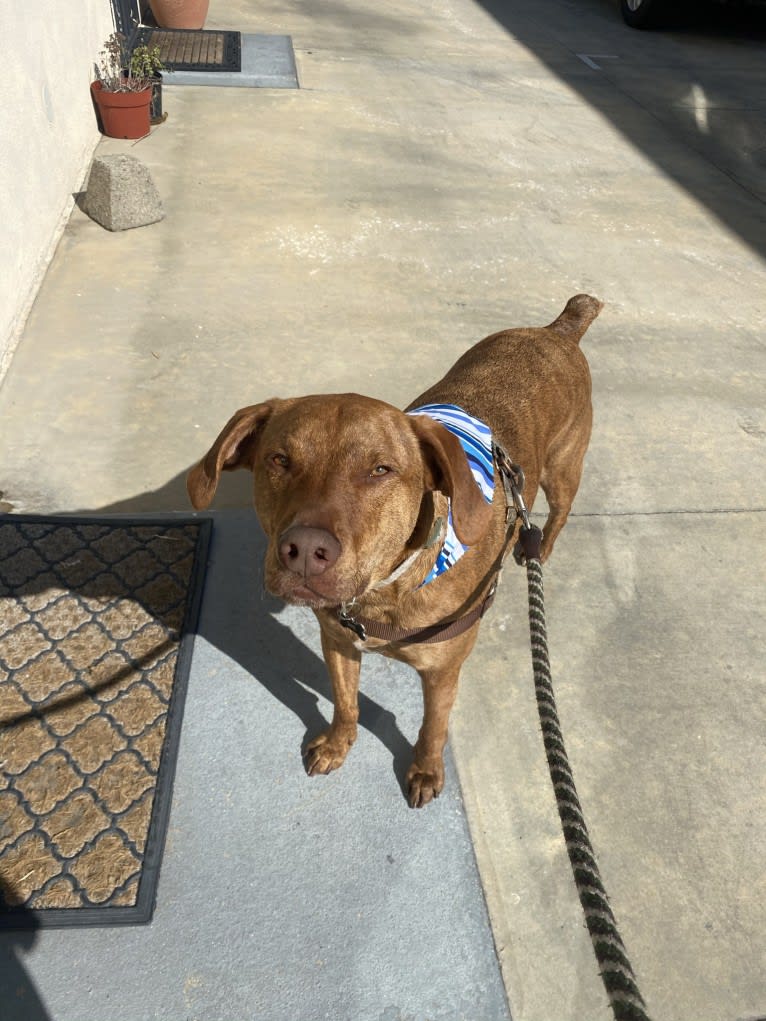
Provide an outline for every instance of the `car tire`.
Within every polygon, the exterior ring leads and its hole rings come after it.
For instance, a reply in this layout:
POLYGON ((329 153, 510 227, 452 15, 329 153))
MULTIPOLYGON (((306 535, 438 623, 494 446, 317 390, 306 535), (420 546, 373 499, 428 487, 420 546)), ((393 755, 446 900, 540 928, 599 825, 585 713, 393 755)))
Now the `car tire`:
POLYGON ((620 0, 621 11, 624 21, 631 27, 639 29, 646 29, 655 27, 661 23, 662 15, 667 13, 668 0, 620 0))

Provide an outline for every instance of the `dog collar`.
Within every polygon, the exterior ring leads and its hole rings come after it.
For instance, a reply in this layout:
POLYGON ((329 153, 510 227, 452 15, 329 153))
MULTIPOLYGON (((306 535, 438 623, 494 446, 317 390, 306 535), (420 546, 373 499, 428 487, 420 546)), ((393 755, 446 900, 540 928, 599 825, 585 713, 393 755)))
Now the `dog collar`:
MULTIPOLYGON (((456 404, 429 404, 407 411, 408 415, 425 415, 440 423, 457 437, 466 455, 470 469, 479 488, 487 503, 492 503, 494 492, 494 468, 492 434, 488 426, 482 421, 470 415, 456 404)), ((446 522, 440 516, 436 519, 428 539, 422 548, 414 552, 385 579, 373 586, 374 591, 394 582, 406 572, 424 549, 430 548, 443 538, 442 544, 433 567, 419 587, 426 585, 445 573, 461 558, 469 547, 461 543, 454 529, 450 504, 446 522)))
MULTIPOLYGON (((468 414, 464 409, 452 404, 428 404, 408 411, 408 415, 425 415, 440 423, 457 437, 465 453, 473 476, 486 502, 492 503, 494 492, 494 473, 492 432, 483 421, 468 414)), ((433 581, 455 565, 469 547, 461 543, 454 530, 450 506, 448 514, 445 538, 434 566, 422 583, 421 587, 433 581)))
MULTIPOLYGON (((409 644, 442 642, 461 634, 481 619, 493 602, 499 581, 501 567, 515 531, 516 523, 520 518, 525 528, 529 531, 529 518, 521 493, 524 486, 524 474, 519 465, 512 463, 505 449, 495 443, 492 452, 503 486, 506 505, 506 536, 498 561, 500 565, 497 569, 485 596, 470 612, 455 620, 442 621, 433 625, 415 628, 401 628, 388 624, 356 617, 353 612, 356 600, 338 607, 338 620, 343 627, 353 631, 363 643, 369 637, 389 642, 409 644)), ((402 564, 395 573, 403 569, 402 564)))
MULTIPOLYGON (((471 472, 486 502, 492 503, 494 492, 494 480, 495 450, 490 429, 484 422, 470 415, 458 406, 450 404, 429 404, 407 411, 408 415, 426 415, 439 422, 457 437, 466 455, 471 472)), ((496 577, 483 600, 470 613, 459 619, 424 628, 404 629, 359 618, 354 614, 356 599, 338 607, 338 619, 342 626, 352 631, 364 642, 368 636, 396 642, 441 642, 462 633, 484 614, 493 601, 497 585, 496 577)), ((435 544, 444 535, 443 541, 434 566, 418 588, 422 587, 444 574, 462 557, 468 548, 458 538, 453 527, 450 507, 446 523, 440 516, 435 521, 428 539, 423 547, 412 554, 384 580, 372 587, 376 590, 394 582, 406 572, 423 550, 435 544)))
POLYGON ((412 565, 424 550, 432 548, 441 538, 444 533, 445 527, 445 519, 440 516, 435 519, 428 537, 424 545, 416 550, 399 565, 391 574, 381 581, 372 586, 370 591, 376 591, 398 580, 412 565))

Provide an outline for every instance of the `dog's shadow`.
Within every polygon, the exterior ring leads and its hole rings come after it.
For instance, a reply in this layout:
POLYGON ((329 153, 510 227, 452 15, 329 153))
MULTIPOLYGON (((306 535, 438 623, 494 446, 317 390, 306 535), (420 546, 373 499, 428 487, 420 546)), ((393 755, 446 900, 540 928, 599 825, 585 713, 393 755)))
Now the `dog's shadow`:
MULTIPOLYGON (((309 742, 329 727, 329 720, 320 707, 320 697, 327 701, 327 713, 332 713, 332 692, 324 660, 298 638, 291 628, 278 618, 286 607, 263 590, 261 573, 266 541, 251 505, 251 476, 246 472, 224 475, 215 504, 210 562, 198 628, 201 637, 239 665, 301 721, 306 730, 300 750, 303 755, 309 742)), ((413 748, 400 729, 394 714, 360 691, 360 725, 376 737, 391 753, 394 773, 402 791, 406 797, 406 774, 413 757, 413 748)), ((77 514, 134 516, 191 511, 186 491, 184 470, 160 488, 104 506, 79 510, 77 514)), ((310 611, 305 611, 307 626, 319 627, 310 611)))
MULTIPOLYGON (((265 552, 266 542, 253 510, 238 512, 222 511, 214 518, 213 557, 232 558, 230 563, 215 564, 212 588, 209 582, 198 631, 201 636, 241 666, 277 700, 298 717, 306 729, 300 749, 304 756, 308 742, 327 729, 330 722, 320 707, 320 697, 327 701, 327 713, 332 713, 332 691, 324 660, 298 638, 292 627, 279 619, 285 605, 264 591, 260 570, 265 552), (232 549, 230 537, 222 534, 227 528, 246 544, 232 549), (233 584, 222 583, 224 577, 236 579, 233 584), (249 566, 241 571, 242 560, 249 566), (216 529, 220 543, 216 548, 216 529)), ((392 754, 394 773, 405 795, 405 776, 412 759, 413 748, 400 729, 394 714, 360 690, 359 699, 359 725, 375 736, 392 754)), ((311 612, 304 610, 306 628, 320 629, 311 612)))

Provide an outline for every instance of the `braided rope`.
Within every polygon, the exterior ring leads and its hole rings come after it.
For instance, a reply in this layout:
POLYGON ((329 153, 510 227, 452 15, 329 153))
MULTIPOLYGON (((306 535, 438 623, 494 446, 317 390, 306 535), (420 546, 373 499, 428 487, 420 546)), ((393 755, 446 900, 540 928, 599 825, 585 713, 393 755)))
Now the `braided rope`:
POLYGON ((529 617, 534 681, 546 755, 573 875, 603 982, 615 1017, 619 1021, 650 1021, 602 882, 575 786, 565 747, 554 696, 548 651, 544 609, 542 565, 539 559, 526 557, 529 604, 529 617))

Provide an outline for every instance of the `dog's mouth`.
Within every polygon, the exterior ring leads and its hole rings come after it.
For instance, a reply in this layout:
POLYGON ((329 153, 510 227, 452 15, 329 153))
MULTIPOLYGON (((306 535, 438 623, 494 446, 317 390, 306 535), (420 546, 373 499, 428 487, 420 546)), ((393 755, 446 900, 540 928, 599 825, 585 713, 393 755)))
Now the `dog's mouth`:
POLYGON ((292 605, 301 606, 307 606, 313 608, 319 608, 338 604, 339 600, 334 598, 330 598, 318 592, 305 583, 299 583, 287 591, 279 593, 281 598, 292 605))
POLYGON ((278 570, 274 572, 267 571, 265 580, 267 589, 274 595, 292 605, 309 607, 315 609, 337 606, 359 597, 364 592, 364 586, 350 585, 339 585, 336 579, 327 578, 323 576, 308 578, 283 570, 278 570))

